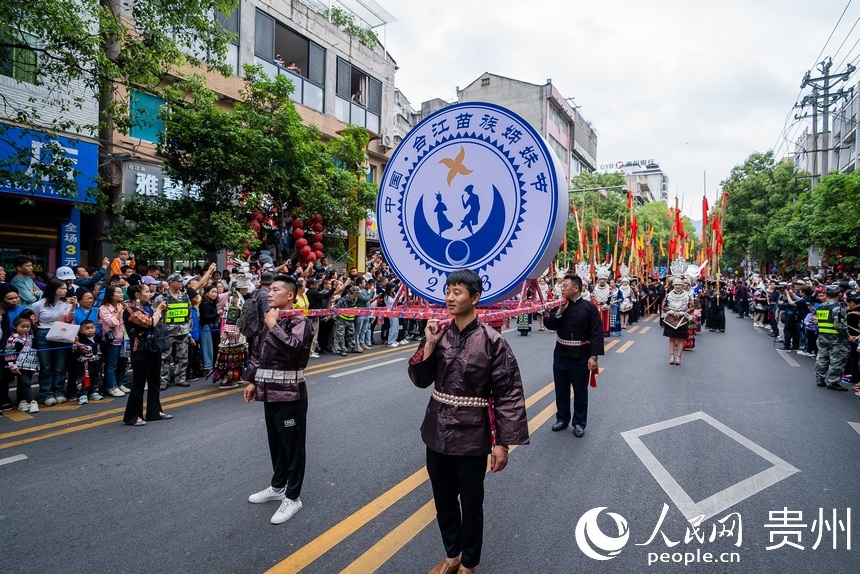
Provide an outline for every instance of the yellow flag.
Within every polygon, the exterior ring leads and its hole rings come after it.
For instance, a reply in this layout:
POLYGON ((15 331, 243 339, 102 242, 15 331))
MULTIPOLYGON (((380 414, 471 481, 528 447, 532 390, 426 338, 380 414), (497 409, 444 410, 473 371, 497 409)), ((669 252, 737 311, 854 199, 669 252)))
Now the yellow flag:
POLYGON ((661 237, 659 241, 660 254, 664 257, 666 254, 662 241, 662 239, 661 237))

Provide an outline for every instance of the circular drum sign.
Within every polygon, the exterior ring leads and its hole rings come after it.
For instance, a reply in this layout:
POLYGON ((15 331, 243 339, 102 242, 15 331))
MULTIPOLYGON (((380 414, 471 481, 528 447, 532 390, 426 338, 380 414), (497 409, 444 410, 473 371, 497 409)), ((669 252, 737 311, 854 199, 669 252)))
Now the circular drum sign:
POLYGON ((446 277, 454 270, 473 269, 483 278, 482 304, 498 301, 518 291, 523 281, 540 275, 554 257, 565 233, 567 218, 567 191, 561 166, 540 135, 520 117, 507 109, 489 103, 474 102, 452 105, 427 117, 403 139, 385 169, 378 196, 377 215, 379 238, 386 259, 396 275, 414 292, 433 303, 444 303, 446 277))

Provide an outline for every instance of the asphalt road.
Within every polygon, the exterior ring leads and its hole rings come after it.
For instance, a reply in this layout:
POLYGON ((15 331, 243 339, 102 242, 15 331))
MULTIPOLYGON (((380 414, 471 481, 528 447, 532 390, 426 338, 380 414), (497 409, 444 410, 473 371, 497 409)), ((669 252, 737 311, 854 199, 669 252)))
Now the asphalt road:
MULTIPOLYGON (((532 444, 512 450, 508 469, 486 477, 484 552, 479 573, 722 573, 771 572, 831 574, 857 572, 858 511, 848 517, 858 484, 860 433, 860 398, 814 386, 811 359, 791 354, 787 359, 748 321, 728 316, 727 334, 701 333, 695 351, 683 354, 683 366, 669 366, 666 342, 656 321, 642 321, 610 343, 596 388, 590 391, 589 424, 584 438, 553 431, 552 332, 506 333, 520 363, 528 405, 532 444), (626 545, 616 521, 628 525, 626 545)), ((424 464, 424 448, 418 432, 430 391, 413 388, 406 375, 406 361, 416 347, 382 348, 346 358, 325 356, 309 368, 308 462, 300 512, 284 526, 268 524, 277 504, 250 505, 247 495, 267 486, 271 475, 261 405, 243 403, 239 391, 220 392, 207 382, 195 381, 190 389, 170 389, 163 394, 164 408, 176 418, 136 428, 120 424, 124 400, 43 409, 39 414, 0 418, 0 570, 4 573, 138 573, 381 572, 401 574, 427 572, 443 555, 424 464)))

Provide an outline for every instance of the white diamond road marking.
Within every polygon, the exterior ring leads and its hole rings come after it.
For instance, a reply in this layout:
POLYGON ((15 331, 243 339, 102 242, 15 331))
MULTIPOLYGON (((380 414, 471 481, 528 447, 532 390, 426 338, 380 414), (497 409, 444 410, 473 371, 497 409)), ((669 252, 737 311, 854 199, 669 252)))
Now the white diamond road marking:
POLYGON ((705 520, 794 474, 799 470, 774 454, 701 411, 623 432, 622 436, 647 469, 689 522, 702 515, 705 520), (752 476, 698 502, 693 501, 678 483, 641 440, 642 436, 691 422, 698 420, 703 421, 771 463, 772 467, 752 476))
POLYGON ((26 455, 21 454, 10 457, 0 459, 0 466, 12 463, 23 460, 27 460, 28 458, 26 455))
POLYGON ((849 422, 848 424, 852 426, 852 428, 859 433, 860 433, 860 423, 849 422))

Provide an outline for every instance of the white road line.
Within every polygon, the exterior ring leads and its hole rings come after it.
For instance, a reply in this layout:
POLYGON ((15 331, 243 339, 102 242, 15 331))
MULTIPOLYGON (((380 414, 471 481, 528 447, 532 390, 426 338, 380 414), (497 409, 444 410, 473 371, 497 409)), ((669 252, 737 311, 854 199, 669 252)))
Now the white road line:
POLYGON ((860 423, 849 422, 848 424, 852 426, 852 428, 859 433, 860 433, 860 423))
POLYGON ((790 354, 790 351, 785 351, 777 349, 778 354, 792 367, 799 367, 800 365, 796 361, 790 354))
POLYGON ((330 375, 329 378, 338 378, 372 369, 401 361, 406 359, 406 357, 401 357, 390 360, 365 366, 347 371, 330 375))
POLYGON ((0 466, 12 463, 23 460, 27 460, 29 458, 25 455, 21 454, 10 457, 0 459, 0 466))
POLYGON ((699 516, 704 516, 704 521, 709 518, 799 471, 787 462, 701 411, 620 433, 647 469, 686 518, 691 522, 699 516), (764 459, 772 463, 772 467, 737 483, 698 502, 693 501, 678 483, 641 440, 642 436, 691 422, 697 420, 702 420, 764 459))

